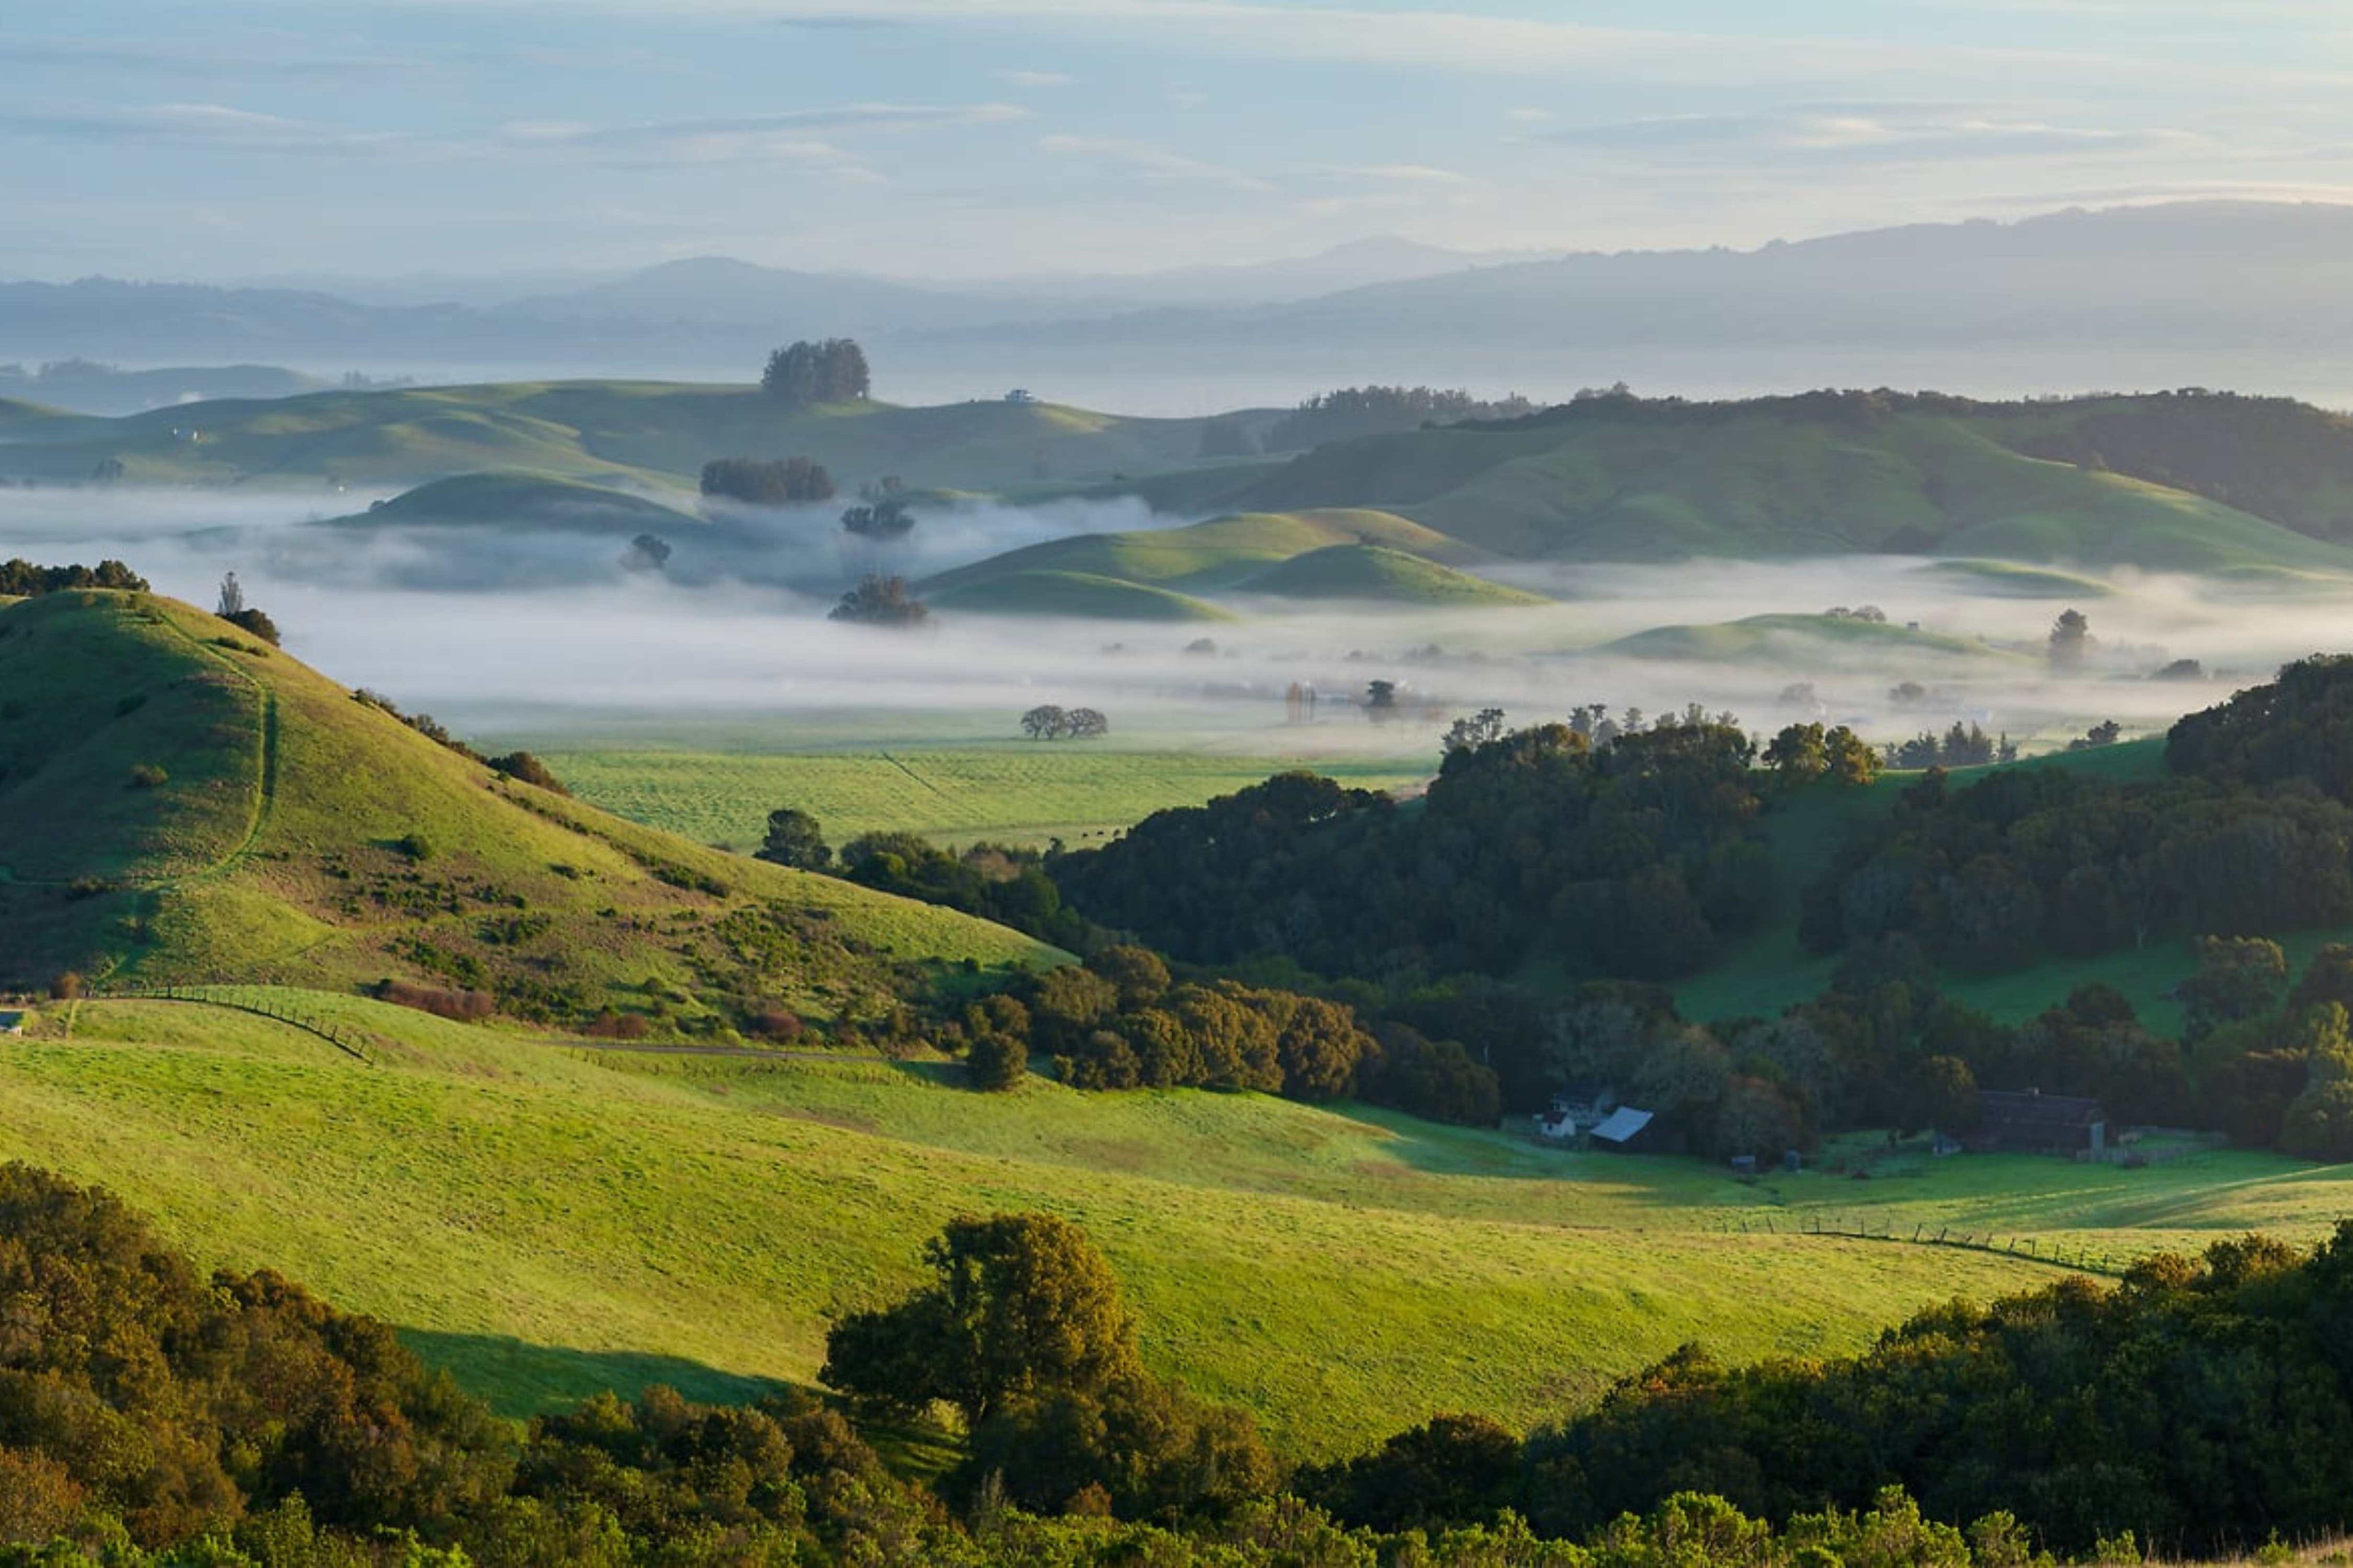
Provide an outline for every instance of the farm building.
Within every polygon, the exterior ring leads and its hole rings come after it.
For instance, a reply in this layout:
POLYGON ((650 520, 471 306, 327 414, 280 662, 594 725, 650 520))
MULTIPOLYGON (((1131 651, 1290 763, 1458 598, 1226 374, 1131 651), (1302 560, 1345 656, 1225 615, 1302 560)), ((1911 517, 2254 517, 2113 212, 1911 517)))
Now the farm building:
POLYGON ((1548 1110, 1535 1117, 1536 1134, 1549 1142, 1572 1142, 1582 1134, 1588 1133, 1618 1109, 1618 1099, 1611 1090, 1594 1085, 1571 1085, 1552 1096, 1548 1110))
POLYGON ((1590 1129, 1593 1148, 1610 1152, 1633 1152, 1651 1151, 1658 1146, 1660 1132, 1654 1112, 1621 1105, 1590 1129))
POLYGON ((2087 1098, 2045 1094, 2031 1089, 2022 1092, 1981 1090, 1978 1097, 1978 1125, 1962 1138, 1966 1147, 1975 1152, 2010 1152, 2099 1155, 2106 1146, 2106 1114, 2098 1100, 2087 1098))
POLYGON ((24 1030, 25 1013, 20 1010, 0 1010, 0 1036, 21 1036, 24 1030))

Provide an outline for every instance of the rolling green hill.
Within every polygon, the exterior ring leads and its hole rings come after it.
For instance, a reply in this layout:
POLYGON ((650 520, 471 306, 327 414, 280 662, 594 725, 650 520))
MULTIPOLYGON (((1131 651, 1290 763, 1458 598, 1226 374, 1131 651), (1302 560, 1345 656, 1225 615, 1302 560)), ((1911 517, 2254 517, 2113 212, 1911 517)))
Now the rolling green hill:
POLYGON ((322 527, 418 526, 477 528, 517 528, 628 535, 649 530, 698 530, 707 525, 699 516, 640 495, 545 474, 500 469, 434 480, 373 506, 367 511, 326 521, 322 527))
POLYGON ((1989 1253, 1804 1235, 1809 1220, 1869 1215, 1873 1230, 1989 1230, 2123 1257, 2262 1226, 2301 1239, 2320 1234, 2345 1202, 2347 1173, 2263 1155, 2210 1153, 2140 1172, 2014 1156, 1932 1162, 1908 1151, 1868 1184, 1813 1172, 1746 1185, 1700 1162, 1561 1153, 1513 1132, 1437 1127, 1387 1113, 1191 1090, 1090 1096, 1036 1079, 1007 1096, 967 1093, 948 1068, 919 1063, 663 1058, 590 1052, 346 998, 293 997, 385 1042, 366 1066, 283 1024, 195 1004, 109 1002, 53 1010, 22 1040, 0 1041, 0 1137, 13 1154, 115 1188, 207 1262, 284 1268, 343 1304, 399 1324, 417 1349, 514 1412, 609 1385, 666 1380, 708 1397, 815 1374, 828 1310, 887 1300, 913 1281, 921 1242, 953 1214, 1042 1207, 1081 1221, 1111 1258, 1141 1319, 1148 1360, 1202 1393, 1250 1405, 1290 1455, 1343 1452, 1440 1410, 1479 1409, 1524 1424, 1587 1402, 1611 1378, 1697 1337, 1727 1360, 1852 1350, 1911 1309, 2053 1279, 2049 1266, 1989 1253))
MULTIPOLYGON (((2216 499, 2227 487, 2195 489, 2040 455, 2066 420, 2132 412, 2153 400, 2090 400, 2070 405, 1970 405, 1957 399, 1894 399, 1858 393, 1702 405, 1601 397, 1513 422, 1436 428, 1331 444, 1246 487, 1230 503, 1250 507, 1358 506, 1388 509, 1504 556, 1534 559, 1640 560, 1712 555, 1746 557, 1890 551, 2202 572, 2256 565, 2327 571, 2353 570, 2353 549, 2216 499)), ((2280 515, 2308 527, 2303 510, 2279 508, 2280 515)))
POLYGON ((1544 598, 1402 551, 1377 544, 1339 544, 1293 557, 1239 584, 1239 592, 1287 598, 1396 603, 1430 605, 1531 606, 1549 602, 1544 598))
POLYGON ((389 975, 494 991, 510 1011, 564 1019, 606 1005, 716 1023, 766 1002, 823 1017, 881 1004, 925 965, 1051 961, 1051 952, 1010 931, 950 912, 705 849, 503 777, 195 608, 151 595, 78 591, 0 606, 0 983, 44 984, 62 970, 111 982, 266 979, 342 988, 389 975))
POLYGON ((726 456, 812 456, 847 487, 892 475, 913 488, 992 492, 1043 481, 1095 481, 1186 467, 1198 460, 1204 420, 1126 418, 1047 404, 981 402, 913 408, 871 402, 788 409, 748 385, 577 380, 376 391, 337 391, 266 401, 225 400, 106 420, 26 411, 0 419, 12 442, 0 456, 0 477, 84 480, 105 459, 120 460, 126 481, 396 486, 482 470, 521 470, 588 480, 661 487, 692 483, 706 460, 726 456))
POLYGON ((1234 616, 1207 602, 1161 587, 1087 572, 1043 569, 1013 571, 957 583, 930 593, 930 602, 940 609, 970 613, 1032 615, 1150 621, 1214 622, 1233 620, 1234 616))
POLYGON ((1613 641, 1591 651, 1602 654, 1651 659, 1716 662, 1831 656, 1870 657, 1901 652, 2017 664, 2022 658, 1973 638, 1929 632, 1887 623, 1812 614, 1765 614, 1728 623, 1659 626, 1613 641))
POLYGON ((2110 597, 2116 590, 2106 583, 2078 574, 2000 561, 1963 559, 1936 562, 1919 569, 1919 574, 1967 593, 1997 597, 2086 602, 2110 597))
MULTIPOLYGON (((1263 591, 1256 585, 1269 568, 1336 547, 1368 547, 1419 561, 1450 563, 1483 560, 1482 553, 1398 516, 1364 510, 1311 510, 1299 512, 1240 514, 1178 528, 1082 535, 1030 545, 938 574, 922 585, 926 595, 945 605, 1029 607, 1072 603, 1082 596, 1067 579, 1082 577, 1096 608, 1061 613, 1141 614, 1145 618, 1172 618, 1166 600, 1172 596, 1263 591), (1118 583, 1163 591, 1160 595, 1128 597, 1109 594, 1100 584, 1118 583)), ((1324 574, 1311 569, 1302 580, 1312 584, 1324 574)), ((1450 573, 1426 581, 1441 583, 1462 575, 1450 573)))

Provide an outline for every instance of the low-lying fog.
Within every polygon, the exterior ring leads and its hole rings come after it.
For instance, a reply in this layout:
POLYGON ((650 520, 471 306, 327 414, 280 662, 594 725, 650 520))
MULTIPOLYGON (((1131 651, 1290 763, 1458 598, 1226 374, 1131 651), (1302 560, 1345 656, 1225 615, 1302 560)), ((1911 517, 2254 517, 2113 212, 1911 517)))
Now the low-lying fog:
POLYGON ((486 739, 582 733, 686 740, 705 724, 767 747, 871 732, 905 739, 1015 733, 1018 714, 1038 702, 1096 706, 1113 719, 1113 743, 1158 740, 1304 753, 1409 751, 1451 717, 1493 705, 1516 724, 1559 718, 1589 701, 1655 713, 1695 701, 1767 732, 1798 717, 1848 722, 1880 741, 1968 721, 2044 751, 2106 718, 2144 732, 2266 675, 2284 659, 2340 646, 2353 619, 2353 583, 2252 586, 2178 577, 2113 577, 2099 596, 2012 598, 1909 557, 1518 568, 1503 575, 1559 597, 1542 608, 1453 611, 1246 603, 1231 625, 1055 620, 945 613, 915 632, 838 625, 824 616, 843 578, 877 563, 914 577, 1043 538, 1166 523, 1132 504, 926 512, 903 550, 848 549, 832 515, 718 521, 708 536, 681 532, 668 570, 627 567, 627 538, 557 531, 303 527, 327 510, 361 510, 368 499, 197 490, 0 489, 0 552, 50 563, 119 555, 171 595, 210 605, 225 571, 283 627, 289 650, 347 684, 368 686, 486 739), (1867 605, 1884 614, 1885 630, 1829 627, 1647 639, 1641 652, 1609 646, 1639 633, 1867 605), (2046 653, 2052 621, 2069 605, 2089 616, 2093 641, 2080 671, 2054 672, 2046 653), (1376 723, 1361 700, 1373 679, 1398 684, 1396 716, 1376 723), (2182 658, 2200 662, 2197 675, 2149 678, 2182 658), (1294 710, 1293 682, 1318 698, 1294 710))

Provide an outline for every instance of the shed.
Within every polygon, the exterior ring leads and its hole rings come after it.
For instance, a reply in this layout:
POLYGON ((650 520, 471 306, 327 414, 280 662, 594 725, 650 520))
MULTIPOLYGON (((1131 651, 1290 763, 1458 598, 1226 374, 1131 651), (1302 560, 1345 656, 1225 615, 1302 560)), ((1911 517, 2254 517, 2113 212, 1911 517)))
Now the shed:
POLYGON ((1591 1128, 1590 1134, 1596 1147, 1620 1152, 1633 1152, 1642 1146, 1655 1120, 1653 1112, 1628 1106, 1620 1106, 1591 1128))
POLYGON ((24 1031, 25 1013, 20 1010, 0 1010, 0 1036, 21 1036, 24 1031))
POLYGON ((2044 1094, 2031 1089, 2024 1091, 1981 1090, 1978 1096, 1978 1125, 1962 1139, 1968 1149, 1979 1152, 2017 1152, 2099 1155, 2105 1148, 2107 1118, 2100 1101, 2092 1098, 2044 1094))

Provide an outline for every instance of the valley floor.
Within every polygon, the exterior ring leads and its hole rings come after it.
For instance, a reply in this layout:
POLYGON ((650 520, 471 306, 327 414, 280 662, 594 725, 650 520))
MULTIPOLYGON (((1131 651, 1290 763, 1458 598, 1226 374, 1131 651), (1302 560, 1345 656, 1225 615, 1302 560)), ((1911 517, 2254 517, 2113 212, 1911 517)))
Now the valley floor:
POLYGON ((608 1387, 665 1381, 708 1398, 814 1375, 829 1312, 890 1299, 914 1280, 920 1243, 954 1214, 1045 1207, 1082 1222, 1113 1261, 1144 1323, 1148 1358, 1205 1394, 1248 1404, 1294 1456, 1348 1451, 1438 1411, 1476 1408, 1526 1425, 1587 1401, 1611 1379, 1696 1338, 1725 1359, 1848 1352, 1906 1312, 1957 1294, 1980 1299, 2049 1279, 2052 1266, 2005 1254, 1810 1235, 1809 1229, 1969 1231, 2123 1258, 2259 1228, 2310 1241, 2353 1204, 2353 1171, 2216 1151, 2137 1171, 2021 1157, 1883 1157, 1869 1179, 1811 1172, 1745 1184, 1700 1162, 1560 1153, 1516 1133, 1439 1127, 1390 1113, 1190 1090, 1092 1097, 1035 1079, 1009 1096, 970 1094, 948 1063, 641 1056, 462 1026, 354 998, 280 993, 307 1015, 371 1037, 366 1064, 289 1025, 199 1003, 101 1001, 50 1009, 0 1048, 0 1152, 112 1187, 208 1262, 281 1268, 335 1301, 398 1323, 419 1351, 514 1413, 608 1387))

